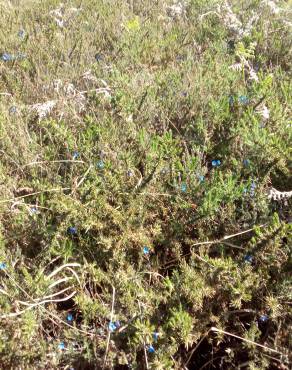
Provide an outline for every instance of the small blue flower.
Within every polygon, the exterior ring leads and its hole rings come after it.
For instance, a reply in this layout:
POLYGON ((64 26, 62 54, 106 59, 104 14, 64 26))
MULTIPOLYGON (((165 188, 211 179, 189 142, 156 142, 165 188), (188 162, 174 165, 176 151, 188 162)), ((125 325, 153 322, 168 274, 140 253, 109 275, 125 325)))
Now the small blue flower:
POLYGON ((244 159, 243 161, 243 165, 247 167, 251 164, 250 163, 249 159, 244 159))
POLYGON ((126 174, 128 177, 132 177, 133 175, 133 171, 129 169, 126 174))
POLYGON ((114 326, 115 325, 117 329, 121 327, 121 324, 119 320, 118 320, 114 322, 114 326))
POLYGON ((73 160, 77 160, 75 159, 79 158, 80 155, 78 151, 74 151, 72 157, 73 160))
POLYGON ((17 34, 19 38, 23 39, 25 36, 25 32, 22 28, 21 30, 19 30, 18 34, 17 34))
POLYGON ((9 109, 9 113, 11 114, 15 114, 17 111, 17 110, 16 106, 11 106, 9 109))
POLYGON ((182 185, 181 183, 181 190, 184 194, 187 190, 187 186, 184 182, 182 185))
POLYGON ((241 104, 245 105, 249 103, 249 98, 247 96, 243 95, 241 95, 240 97, 239 95, 239 99, 238 97, 240 104, 241 104))
POLYGON ((31 207, 30 209, 29 207, 29 212, 30 216, 34 216, 33 215, 38 213, 37 208, 35 207, 31 207))
POLYGON ((157 341, 159 336, 159 333, 158 332, 154 332, 153 335, 154 342, 155 341, 157 341))
POLYGON ((77 228, 75 227, 70 226, 67 230, 68 234, 73 235, 77 235, 77 228))
POLYGON ((255 189, 257 186, 255 182, 253 180, 250 186, 250 195, 253 197, 255 194, 255 189))
POLYGON ((1 57, 1 59, 5 62, 14 60, 16 58, 11 54, 7 53, 3 53, 1 57))
POLYGON ((143 249, 143 253, 146 255, 148 255, 150 251, 148 247, 146 246, 144 246, 143 249))
POLYGON ((245 254, 244 261, 247 263, 252 263, 253 261, 253 256, 249 254, 247 254, 246 256, 245 254))
POLYGON ((233 106, 235 101, 234 97, 233 96, 229 96, 228 100, 230 105, 233 106))
POLYGON ((103 57, 99 54, 95 54, 95 60, 98 62, 103 60, 103 57))
POLYGON ((198 177, 200 182, 203 182, 205 178, 203 175, 199 175, 198 177))
POLYGON ((217 167, 221 165, 221 161, 219 160, 212 160, 211 164, 212 164, 213 167, 217 167))
POLYGON ((97 163, 97 168, 101 170, 102 169, 104 169, 105 165, 103 161, 101 160, 100 159, 97 163))
POLYGON ((117 328, 115 324, 115 322, 114 324, 111 320, 108 326, 110 332, 114 332, 117 328))
POLYGON ((259 318, 259 322, 263 324, 267 322, 269 318, 268 317, 268 316, 263 314, 263 316, 262 314, 259 318))
POLYGON ((149 345, 147 349, 148 352, 150 353, 154 353, 155 351, 154 347, 151 345, 149 345))
POLYGON ((0 264, 0 270, 5 270, 7 266, 6 263, 2 262, 0 264))
POLYGON ((64 350, 65 348, 65 343, 64 342, 60 342, 58 346, 58 347, 60 350, 64 350))
POLYGON ((69 320, 69 322, 73 321, 73 315, 70 313, 68 313, 66 318, 68 322, 69 320))

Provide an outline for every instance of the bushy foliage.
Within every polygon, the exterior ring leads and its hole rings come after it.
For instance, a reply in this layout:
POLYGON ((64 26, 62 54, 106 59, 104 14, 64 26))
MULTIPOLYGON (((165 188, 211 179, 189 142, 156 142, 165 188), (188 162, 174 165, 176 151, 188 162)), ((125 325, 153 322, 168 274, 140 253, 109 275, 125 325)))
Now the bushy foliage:
POLYGON ((291 149, 291 63, 289 7, 287 3, 260 0, 230 1, 216 0, 146 1, 87 0, 58 2, 54 0, 28 1, 1 1, 0 118, 0 361, 2 369, 240 369, 288 369, 289 327, 291 316, 291 149))

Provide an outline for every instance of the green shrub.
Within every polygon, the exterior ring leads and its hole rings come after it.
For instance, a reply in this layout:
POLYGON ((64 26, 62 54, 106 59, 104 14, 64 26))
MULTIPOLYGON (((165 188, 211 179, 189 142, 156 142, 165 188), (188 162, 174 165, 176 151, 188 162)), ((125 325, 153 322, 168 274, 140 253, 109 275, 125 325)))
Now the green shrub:
POLYGON ((291 83, 289 79, 291 64, 289 7, 285 2, 245 1, 114 1, 92 0, 59 2, 47 1, 0 2, 2 20, 0 67, 0 350, 1 369, 48 369, 161 369, 240 368, 259 369, 288 368, 289 324, 291 317, 291 159, 291 83))

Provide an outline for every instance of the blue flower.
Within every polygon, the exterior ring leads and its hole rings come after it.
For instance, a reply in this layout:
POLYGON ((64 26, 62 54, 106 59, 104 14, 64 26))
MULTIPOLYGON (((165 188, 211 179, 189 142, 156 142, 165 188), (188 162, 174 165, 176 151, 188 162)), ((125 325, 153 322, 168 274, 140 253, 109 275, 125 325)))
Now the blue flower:
POLYGON ((17 110, 16 106, 11 106, 9 109, 9 113, 11 114, 15 114, 17 111, 17 110))
POLYGON ((247 254, 246 256, 245 254, 244 261, 247 263, 252 263, 253 261, 253 256, 249 254, 247 254))
POLYGON ((263 324, 267 322, 269 318, 268 317, 268 316, 263 314, 263 316, 262 314, 259 318, 259 322, 263 324))
POLYGON ((115 324, 115 322, 114 324, 111 320, 108 326, 110 332, 114 332, 117 328, 115 324))
POLYGON ((233 106, 235 101, 234 97, 233 96, 229 96, 228 100, 230 105, 233 106))
POLYGON ((1 57, 1 59, 5 62, 14 60, 16 58, 11 54, 7 53, 3 53, 1 57))
POLYGON ((154 332, 153 335, 154 342, 155 341, 157 341, 159 336, 159 333, 158 332, 154 332))
POLYGON ((202 182, 204 181, 205 177, 202 175, 198 175, 199 181, 202 182))
POLYGON ((250 163, 249 159, 244 159, 243 161, 243 165, 247 167, 248 165, 249 167, 250 163))
POLYGON ((65 343, 64 342, 60 342, 58 346, 58 347, 60 350, 64 350, 65 348, 65 343))
POLYGON ((119 320, 118 320, 114 322, 114 325, 117 327, 115 328, 120 328, 121 326, 121 324, 119 320))
POLYGON ((30 209, 29 207, 29 212, 30 216, 34 216, 33 215, 38 213, 37 208, 35 207, 31 207, 30 209))
POLYGON ((19 30, 18 34, 17 34, 19 38, 23 39, 25 36, 25 32, 22 28, 21 30, 19 30))
POLYGON ((67 321, 69 321, 69 322, 73 321, 73 315, 70 313, 68 313, 67 316, 67 321))
POLYGON ((76 160, 80 155, 78 151, 74 151, 72 157, 73 160, 76 160))
POLYGON ((255 189, 257 186, 255 182, 253 180, 250 186, 250 195, 253 197, 255 194, 255 189))
POLYGON ((97 163, 97 168, 99 169, 103 169, 105 166, 104 162, 101 160, 100 159, 97 163))
POLYGON ((103 60, 103 57, 99 54, 95 54, 95 60, 98 62, 103 60))
POLYGON ((213 167, 217 167, 221 165, 221 161, 217 159, 218 160, 212 160, 211 164, 212 164, 213 167))
POLYGON ((16 56, 8 53, 3 53, 1 57, 2 61, 6 62, 10 61, 19 60, 26 58, 26 54, 20 53, 19 52, 16 56))
POLYGON ((238 97, 240 104, 241 104, 245 105, 249 103, 249 98, 247 96, 243 95, 241 95, 240 97, 239 95, 239 99, 238 97))
POLYGON ((149 345, 147 349, 148 352, 150 353, 154 353, 155 351, 154 347, 151 345, 149 345))
POLYGON ((5 264, 7 263, 1 262, 0 265, 0 270, 5 270, 7 265, 5 264))
POLYGON ((128 177, 132 177, 133 175, 133 171, 129 169, 126 174, 127 174, 128 177))
POLYGON ((143 253, 146 255, 150 254, 148 253, 150 252, 148 247, 146 246, 144 246, 143 249, 143 253))
POLYGON ((187 186, 184 182, 182 185, 181 183, 181 191, 185 193, 187 190, 187 186))
POLYGON ((67 230, 68 234, 73 235, 77 235, 77 228, 75 227, 70 226, 67 230))

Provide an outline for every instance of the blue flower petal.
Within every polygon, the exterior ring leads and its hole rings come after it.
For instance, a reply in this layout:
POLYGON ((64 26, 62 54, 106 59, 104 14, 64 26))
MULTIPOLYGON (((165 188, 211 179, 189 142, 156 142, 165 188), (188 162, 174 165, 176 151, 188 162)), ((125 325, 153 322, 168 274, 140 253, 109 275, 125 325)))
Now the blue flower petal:
POLYGON ((11 114, 15 114, 17 111, 17 110, 16 106, 11 106, 9 109, 9 113, 11 114))
POLYGON ((77 228, 76 227, 72 227, 72 226, 67 229, 68 234, 73 235, 77 235, 77 228))
POLYGON ((115 324, 116 323, 110 322, 108 326, 110 332, 114 332, 117 328, 115 324))
POLYGON ((6 263, 2 262, 0 264, 0 270, 5 270, 6 268, 6 263))
POLYGON ((154 347, 151 345, 149 345, 147 349, 148 352, 150 353, 154 353, 155 351, 154 347))
POLYGON ((98 62, 103 60, 103 57, 99 54, 95 54, 95 60, 98 62))
POLYGON ((245 254, 244 261, 248 263, 252 263, 253 261, 253 256, 249 254, 247 254, 246 256, 245 254))
POLYGON ((264 314, 259 317, 259 322, 263 324, 267 322, 269 318, 268 317, 268 316, 264 314))
POLYGON ((80 155, 78 151, 74 151, 72 156, 73 160, 77 160, 75 159, 79 158, 80 155))
POLYGON ((154 342, 155 341, 157 341, 159 336, 159 333, 158 332, 154 332, 153 335, 154 342))
POLYGON ((217 167, 221 165, 221 161, 219 159, 215 159, 214 161, 213 159, 211 163, 213 167, 217 167))
POLYGON ((232 107, 234 104, 235 100, 233 96, 229 96, 229 100, 228 98, 229 102, 229 103, 232 107))
POLYGON ((7 53, 3 53, 1 57, 1 59, 5 62, 14 60, 16 58, 11 54, 7 53))
POLYGON ((105 165, 103 161, 101 160, 100 159, 97 163, 97 168, 100 169, 104 169, 105 165))
POLYGON ((184 182, 181 186, 181 191, 185 193, 187 190, 187 186, 184 182))
POLYGON ((148 247, 146 246, 144 246, 143 249, 143 253, 146 255, 148 255, 150 251, 148 247))
POLYGON ((121 324, 119 320, 118 320, 114 322, 114 325, 117 327, 115 328, 120 328, 121 326, 121 324))
POLYGON ((73 321, 73 315, 70 313, 68 313, 67 316, 67 321, 69 321, 69 322, 73 321))
POLYGON ((244 105, 248 104, 249 102, 249 98, 247 96, 243 95, 242 95, 240 96, 239 97, 239 102, 244 105))
POLYGON ((17 34, 19 38, 23 39, 25 36, 25 32, 22 28, 21 30, 19 30, 18 34, 17 34))
POLYGON ((58 346, 58 347, 60 350, 64 350, 65 348, 65 343, 64 342, 60 342, 58 346))

